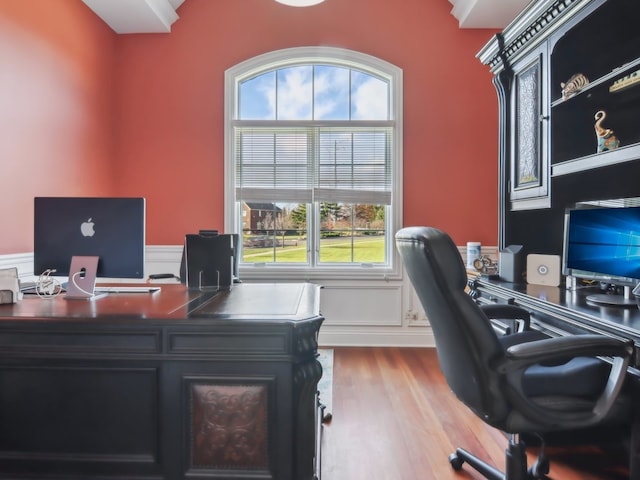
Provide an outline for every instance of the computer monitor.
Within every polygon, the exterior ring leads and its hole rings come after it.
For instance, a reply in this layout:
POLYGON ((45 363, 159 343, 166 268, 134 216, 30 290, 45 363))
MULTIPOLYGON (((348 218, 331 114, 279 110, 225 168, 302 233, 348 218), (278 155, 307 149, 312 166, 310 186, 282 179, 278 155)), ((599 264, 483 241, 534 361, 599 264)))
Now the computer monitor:
MULTIPOLYGON (((640 282, 640 207, 606 208, 593 208, 568 209, 565 220, 563 263, 563 274, 624 287, 632 287, 640 282)), ((608 295, 591 295, 587 299, 595 303, 635 307, 636 303, 626 295, 608 295)))
POLYGON ((34 202, 34 274, 39 275, 48 270, 55 270, 55 276, 68 276, 72 256, 99 256, 97 275, 103 278, 144 278, 145 240, 145 198, 107 197, 35 197, 34 202))

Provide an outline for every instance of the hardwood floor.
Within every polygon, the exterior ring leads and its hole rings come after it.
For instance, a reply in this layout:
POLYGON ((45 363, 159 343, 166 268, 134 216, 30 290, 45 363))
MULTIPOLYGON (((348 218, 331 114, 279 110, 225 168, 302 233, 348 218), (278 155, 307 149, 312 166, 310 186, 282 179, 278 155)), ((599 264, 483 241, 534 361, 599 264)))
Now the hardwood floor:
MULTIPOLYGON (((457 473, 449 466, 448 457, 458 446, 469 450, 503 470, 504 465, 504 451, 508 439, 500 432, 487 426, 451 394, 440 371, 434 349, 402 348, 335 348, 333 372, 333 418, 324 428, 322 442, 322 480, 416 480, 477 479, 484 478, 466 465, 457 473)), ((594 447, 564 449, 546 448, 552 463, 549 478, 556 480, 620 480, 628 478, 624 455, 606 454, 594 447)), ((536 458, 533 450, 529 457, 530 464, 536 458)))

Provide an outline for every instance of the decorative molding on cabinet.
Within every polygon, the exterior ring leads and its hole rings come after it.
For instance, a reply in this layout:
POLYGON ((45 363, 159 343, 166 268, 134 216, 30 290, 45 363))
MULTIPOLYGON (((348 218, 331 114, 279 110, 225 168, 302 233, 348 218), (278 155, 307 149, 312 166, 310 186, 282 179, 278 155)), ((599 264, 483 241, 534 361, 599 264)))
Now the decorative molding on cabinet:
POLYGON ((501 41, 488 44, 476 55, 483 64, 488 65, 493 73, 497 73, 513 64, 519 58, 536 46, 554 31, 561 27, 570 18, 575 15, 592 0, 547 0, 537 2, 530 8, 524 10, 510 25, 506 27, 501 35, 501 41), (569 7, 580 3, 584 4, 568 11, 569 7))

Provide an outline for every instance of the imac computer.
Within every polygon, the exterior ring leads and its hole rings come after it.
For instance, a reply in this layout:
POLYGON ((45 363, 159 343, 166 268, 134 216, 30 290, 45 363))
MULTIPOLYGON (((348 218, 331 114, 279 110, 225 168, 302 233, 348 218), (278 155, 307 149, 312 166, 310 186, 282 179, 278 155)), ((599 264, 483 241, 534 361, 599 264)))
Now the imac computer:
POLYGON ((640 206, 631 207, 602 207, 569 209, 566 213, 565 220, 563 263, 563 273, 568 276, 614 285, 623 289, 624 294, 604 294, 588 295, 587 301, 600 305, 635 307, 637 302, 631 297, 630 292, 640 281, 640 206))
POLYGON ((145 198, 105 197, 35 197, 34 202, 34 275, 40 275, 46 271, 55 271, 54 276, 69 277, 72 257, 84 256, 89 257, 98 257, 96 276, 103 278, 134 279, 144 278, 145 247, 145 198))

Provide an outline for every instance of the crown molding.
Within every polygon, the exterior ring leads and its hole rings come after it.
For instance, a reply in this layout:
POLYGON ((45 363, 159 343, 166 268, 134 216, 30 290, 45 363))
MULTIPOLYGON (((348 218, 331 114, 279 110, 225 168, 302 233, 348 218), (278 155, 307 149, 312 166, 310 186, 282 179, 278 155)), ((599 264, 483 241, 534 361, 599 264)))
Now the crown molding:
POLYGON ((118 34, 143 33, 169 33, 174 22, 179 18, 176 12, 177 8, 186 0, 81 0, 118 34))
POLYGON ((458 21, 460 28, 491 28, 502 29, 507 25, 526 7, 530 0, 448 0, 453 6, 451 13, 458 21))

